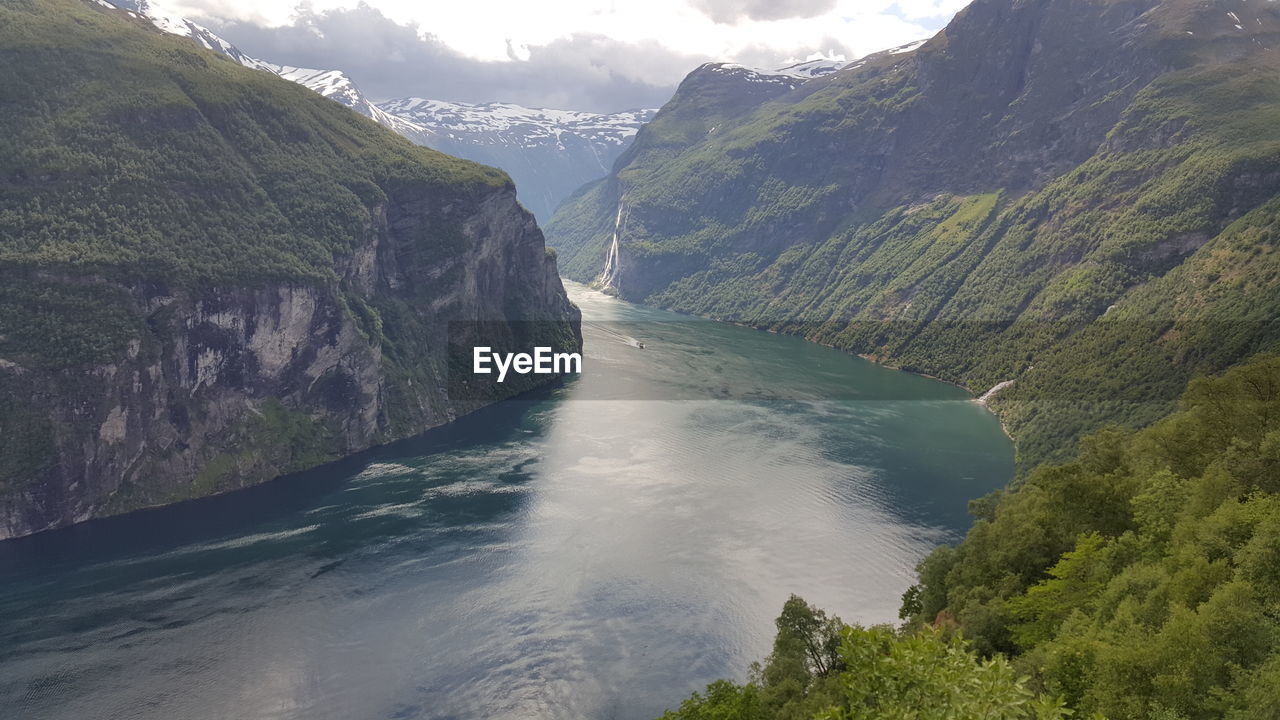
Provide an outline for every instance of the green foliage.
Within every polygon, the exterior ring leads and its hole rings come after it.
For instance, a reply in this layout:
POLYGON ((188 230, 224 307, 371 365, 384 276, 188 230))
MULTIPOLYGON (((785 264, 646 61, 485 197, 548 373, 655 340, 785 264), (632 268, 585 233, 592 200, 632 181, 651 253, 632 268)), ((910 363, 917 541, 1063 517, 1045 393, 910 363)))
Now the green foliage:
POLYGON ((946 639, 940 632, 932 630, 903 635, 884 627, 866 629, 851 627, 845 629, 840 655, 846 667, 840 678, 842 696, 837 705, 817 715, 823 720, 1055 720, 1069 716, 1058 700, 1036 695, 1004 658, 979 659, 959 638, 946 639))
POLYGON ((285 406, 278 400, 271 398, 248 410, 244 418, 229 430, 223 446, 235 449, 210 455, 190 483, 157 485, 146 478, 125 483, 110 499, 110 512, 122 512, 144 506, 169 503, 212 495, 244 487, 278 475, 308 469, 336 459, 342 444, 336 430, 324 421, 285 406))
POLYGON ((939 720, 1090 717, 1117 720, 1271 720, 1280 710, 1280 449, 1280 356, 1262 356, 1221 376, 1195 379, 1183 394, 1179 411, 1142 431, 1105 430, 1086 439, 1073 463, 1036 468, 1020 486, 975 503, 978 520, 959 547, 940 547, 919 565, 919 583, 903 595, 903 629, 847 627, 792 596, 783 609, 772 654, 743 686, 720 680, 662 717, 666 720, 771 720, 783 718, 939 720))
POLYGON ((845 667, 840 655, 841 635, 844 625, 838 618, 828 616, 821 610, 807 604, 803 599, 793 595, 789 598, 775 624, 777 631, 772 652, 763 665, 753 668, 759 688, 759 706, 765 717, 778 718, 806 718, 834 700, 837 687, 835 677, 845 667))
POLYGON ((445 359, 449 321, 479 312, 509 334, 508 319, 546 320, 562 346, 581 346, 568 321, 572 308, 545 283, 551 264, 518 216, 508 237, 488 238, 472 226, 514 209, 514 191, 504 173, 419 147, 341 105, 269 73, 253 70, 106 3, 78 0, 10 0, 0 4, 0 282, 0 498, 23 531, 237 488, 325 462, 355 449, 411 435, 502 396, 478 391, 454 401, 445 359), (513 259, 499 290, 482 299, 461 291, 479 244, 513 259), (278 328, 288 328, 278 344, 263 341, 278 328))
POLYGON ((763 668, 757 667, 752 680, 742 685, 719 680, 663 716, 663 720, 774 720, 784 718, 816 718, 824 720, 1054 720, 1069 716, 1059 701, 1037 696, 1004 658, 980 659, 961 639, 932 630, 902 635, 890 628, 847 626, 793 597, 784 605, 772 654, 763 668))
POLYGON ((294 472, 322 464, 335 458, 336 448, 341 447, 334 439, 335 431, 302 412, 286 408, 277 399, 266 400, 247 423, 245 434, 250 449, 276 454, 287 453, 287 460, 278 464, 283 473, 294 472))
POLYGON ((665 713, 660 720, 753 720, 766 718, 759 695, 760 691, 756 684, 738 685, 726 680, 719 680, 708 685, 705 693, 695 693, 676 710, 665 713))
MULTIPOLYGON (((752 102, 695 71, 608 177, 568 200, 546 228, 570 278, 588 280, 600 271, 618 207, 624 207, 621 293, 629 299, 796 335, 980 390, 1015 379, 993 404, 1017 442, 1021 471, 1048 461, 1065 461, 1078 438, 1108 424, 1141 427, 1171 412, 1180 389, 1196 374, 1220 371, 1255 353, 1280 347, 1280 264, 1275 249, 1280 227, 1274 169, 1280 162, 1280 82, 1272 46, 1280 18, 1273 8, 1261 8, 1247 46, 1205 26, 1200 2, 1173 0, 1154 7, 1132 47, 1118 48, 1112 23, 1128 23, 1129 16, 1098 20, 1113 4, 1084 2, 1055 18, 1055 30, 1034 40, 1049 61, 1026 67, 1022 94, 1004 97, 986 70, 1017 62, 990 54, 986 41, 959 32, 1022 32, 1015 24, 951 29, 912 55, 874 58, 799 91, 752 102), (1100 81, 1128 63, 1122 83, 1100 81), (1026 163, 1036 164, 1034 181, 1025 176, 1026 163)), ((1007 19, 1048 8, 1031 2, 974 6, 955 23, 998 6, 1007 19)))
POLYGON ((1074 463, 1034 470, 1022 486, 1001 496, 989 517, 980 518, 959 547, 938 550, 920 566, 920 582, 903 607, 910 627, 923 628, 941 618, 952 619, 986 656, 1007 655, 1047 693, 1063 696, 1072 708, 1118 720, 1158 717, 1197 719, 1275 717, 1275 668, 1280 666, 1280 409, 1280 357, 1264 356, 1218 377, 1196 379, 1187 387, 1178 412, 1140 432, 1108 431, 1088 439, 1074 463))
MULTIPOLYGON (((53 428, 48 418, 16 403, 0 403, 0 496, 12 494, 26 490, 33 484, 33 479, 38 477, 52 464, 55 454, 53 428)), ((10 396, 20 391, 19 385, 23 379, 0 375, 0 393, 10 396)))
MULTIPOLYGON (((510 182, 502 173, 416 146, 343 107, 301 87, 204 50, 116 10, 74 0, 0 5, 0 176, 0 353, 44 366, 63 367, 114 357, 138 331, 137 305, 107 284, 150 284, 168 289, 255 285, 282 281, 332 285, 355 248, 370 242, 376 216, 392 202, 412 198, 461 199, 510 182)), ((456 251, 452 234, 423 239, 443 257, 456 251)))
POLYGON ((130 340, 139 336, 142 324, 132 298, 119 287, 93 279, 71 280, 43 276, 34 273, 12 272, 0 279, 0 356, 27 367, 66 368, 121 354, 130 340))

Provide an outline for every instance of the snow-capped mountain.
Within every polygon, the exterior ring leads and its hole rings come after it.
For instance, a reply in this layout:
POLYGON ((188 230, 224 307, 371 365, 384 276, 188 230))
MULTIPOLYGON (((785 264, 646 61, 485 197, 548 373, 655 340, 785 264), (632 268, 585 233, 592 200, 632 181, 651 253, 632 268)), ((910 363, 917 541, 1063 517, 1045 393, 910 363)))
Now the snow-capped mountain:
POLYGON ((102 6, 122 9, 134 16, 143 16, 159 29, 172 34, 188 37, 198 42, 206 48, 229 56, 248 67, 275 72, 275 66, 248 56, 232 45, 206 28, 188 20, 170 9, 154 3, 149 0, 95 0, 102 6))
POLYGON ((363 95, 351 79, 339 70, 322 70, 280 65, 251 57, 207 28, 189 20, 162 4, 149 0, 97 0, 101 5, 112 5, 145 18, 163 32, 191 38, 206 48, 223 54, 250 68, 266 71, 303 85, 320 94, 343 104, 391 129, 406 134, 419 130, 402 119, 391 117, 379 109, 363 95))
POLYGON ((378 107, 388 113, 431 129, 434 133, 453 138, 470 136, 481 144, 529 147, 545 145, 561 146, 567 135, 574 135, 604 145, 625 146, 643 124, 656 113, 656 108, 609 114, 564 110, 528 108, 508 103, 471 104, 416 98, 406 98, 379 103, 378 107))
POLYGON ((584 184, 608 174, 616 160, 630 144, 639 129, 657 112, 651 109, 608 114, 548 109, 534 109, 506 103, 469 104, 407 97, 377 104, 379 108, 393 117, 404 119, 421 129, 423 136, 410 139, 450 154, 503 168, 511 175, 520 191, 521 201, 542 221, 546 221, 563 200, 584 184))
POLYGON ((817 59, 798 63, 781 68, 775 71, 777 74, 805 80, 832 74, 847 65, 847 61, 840 59, 819 58, 817 59))
POLYGON ((735 63, 719 62, 702 64, 695 72, 706 71, 756 85, 767 87, 776 87, 786 89, 793 89, 799 86, 808 79, 799 78, 773 70, 754 68, 735 63))
MULTIPOLYGON (((204 47, 223 54, 247 67, 279 75, 349 107, 418 144, 505 170, 515 182, 522 202, 542 223, 549 219, 558 205, 580 187, 609 173, 615 161, 629 147, 640 127, 656 114, 656 108, 608 114, 548 109, 534 109, 506 103, 471 104, 409 97, 374 104, 343 71, 292 67, 249 56, 215 33, 154 0, 93 0, 146 18, 160 30, 192 39, 204 47)), ((766 86, 797 87, 804 82, 831 74, 851 64, 839 60, 817 59, 770 71, 727 63, 706 66, 766 86)))
POLYGON ((756 76, 748 78, 754 82, 783 84, 796 87, 809 80, 830 75, 844 69, 860 67, 870 59, 885 55, 892 55, 908 53, 923 45, 929 38, 925 38, 903 45, 876 52, 853 61, 847 61, 842 59, 820 58, 790 65, 776 69, 768 69, 749 67, 733 63, 715 63, 704 66, 722 72, 756 76))
POLYGON ((110 4, 145 18, 162 31, 189 38, 244 65, 281 76, 347 106, 415 142, 460 157, 502 168, 514 179, 523 204, 544 222, 561 201, 580 186, 606 174, 640 128, 657 110, 644 110, 612 114, 534 109, 504 103, 470 104, 410 98, 374 105, 343 71, 301 68, 281 65, 250 56, 208 29, 153 0, 113 0, 110 4))
POLYGON ((284 78, 300 84, 323 96, 341 103, 420 144, 431 145, 423 140, 427 134, 425 129, 417 126, 408 120, 390 115, 366 98, 352 80, 340 70, 320 70, 262 63, 266 69, 284 78))
POLYGON ((701 68, 716 73, 731 76, 743 81, 763 86, 773 86, 788 89, 794 89, 811 80, 832 74, 852 64, 843 60, 820 59, 794 64, 778 69, 757 68, 734 63, 721 62, 704 64, 701 68))

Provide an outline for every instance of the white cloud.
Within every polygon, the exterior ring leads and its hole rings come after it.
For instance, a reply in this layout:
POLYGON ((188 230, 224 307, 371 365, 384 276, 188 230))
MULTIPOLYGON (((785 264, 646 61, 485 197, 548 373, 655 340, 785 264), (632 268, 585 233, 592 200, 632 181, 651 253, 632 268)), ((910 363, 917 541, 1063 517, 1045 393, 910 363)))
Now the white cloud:
MULTIPOLYGON (((830 51, 818 45, 824 38, 834 39, 855 54, 864 54, 931 35, 941 20, 963 7, 969 0, 838 0, 834 2, 794 3, 798 16, 773 19, 779 12, 760 13, 758 0, 738 0, 743 9, 733 22, 718 22, 705 11, 709 0, 368 0, 364 2, 399 23, 413 23, 458 52, 475 59, 505 61, 527 58, 530 47, 542 46, 577 35, 597 35, 628 43, 656 43, 678 53, 735 61, 768 47, 790 55, 799 47, 810 47, 814 53, 830 51)), ((246 21, 269 26, 288 25, 298 13, 298 0, 171 0, 167 2, 186 14, 205 18, 246 21)), ((318 11, 354 7, 358 0, 311 0, 303 6, 318 11)), ((716 0, 716 7, 734 7, 734 0, 716 0)))
POLYGON ((920 20, 944 17, 948 18, 970 3, 970 0, 896 0, 892 4, 900 14, 911 20, 920 20))

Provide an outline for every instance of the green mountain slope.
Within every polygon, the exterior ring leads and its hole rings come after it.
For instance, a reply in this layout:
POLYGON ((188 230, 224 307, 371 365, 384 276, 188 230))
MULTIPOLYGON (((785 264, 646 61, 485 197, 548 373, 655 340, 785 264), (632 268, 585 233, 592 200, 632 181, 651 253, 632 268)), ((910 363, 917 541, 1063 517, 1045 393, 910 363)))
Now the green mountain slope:
POLYGON ((605 180, 581 190, 546 229, 568 276, 586 281, 598 276, 620 215, 618 291, 626 298, 804 336, 983 391, 1007 380, 1017 381, 992 402, 1016 438, 1025 465, 1069 454, 1073 438, 1105 422, 1146 424, 1168 412, 1179 389, 1194 372, 1218 370, 1278 341, 1275 253, 1280 182, 1280 8, 1241 0, 977 0, 936 37, 912 53, 874 55, 834 75, 767 98, 747 98, 746 83, 713 65, 695 70, 605 180), (718 97, 698 89, 715 85, 718 97))
POLYGON ((0 538, 121 511, 231 489, 424 430, 524 386, 471 388, 450 367, 445 348, 480 332, 499 344, 537 338, 576 345, 575 318, 534 220, 516 204, 513 185, 503 173, 420 148, 300 86, 240 65, 106 4, 65 0, 5 0, 0 6, 0 230, 0 538))
POLYGON ((1091 436, 1073 463, 1036 469, 1019 489, 981 503, 974 528, 957 548, 940 548, 920 566, 920 584, 906 595, 903 612, 917 627, 928 622, 961 629, 981 653, 1006 653, 1049 694, 1063 697, 1072 708, 1118 720, 1146 718, 1272 718, 1280 709, 1280 570, 1280 414, 1280 359, 1270 355, 1232 369, 1221 377, 1195 379, 1186 390, 1177 413, 1137 433, 1110 430, 1091 436))
POLYGON ((1268 720, 1280 716, 1280 399, 1280 358, 1264 355, 1217 377, 1197 379, 1186 389, 1177 412, 1140 432, 1105 431, 1090 437, 1072 463, 1037 467, 1020 487, 974 504, 978 520, 962 544, 938 549, 919 566, 920 582, 904 595, 902 629, 847 627, 793 597, 778 618, 774 650, 743 685, 720 680, 663 717, 672 720, 771 720, 781 718, 912 718, 946 720, 1079 717, 1118 720, 1268 720))

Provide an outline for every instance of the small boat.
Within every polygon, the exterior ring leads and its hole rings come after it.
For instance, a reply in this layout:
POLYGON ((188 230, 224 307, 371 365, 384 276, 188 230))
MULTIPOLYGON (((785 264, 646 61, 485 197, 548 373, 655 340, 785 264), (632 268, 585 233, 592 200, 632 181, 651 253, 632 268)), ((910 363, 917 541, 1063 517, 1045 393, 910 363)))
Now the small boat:
POLYGON ((638 349, 645 349, 645 344, 642 342, 637 341, 637 345, 638 349))

